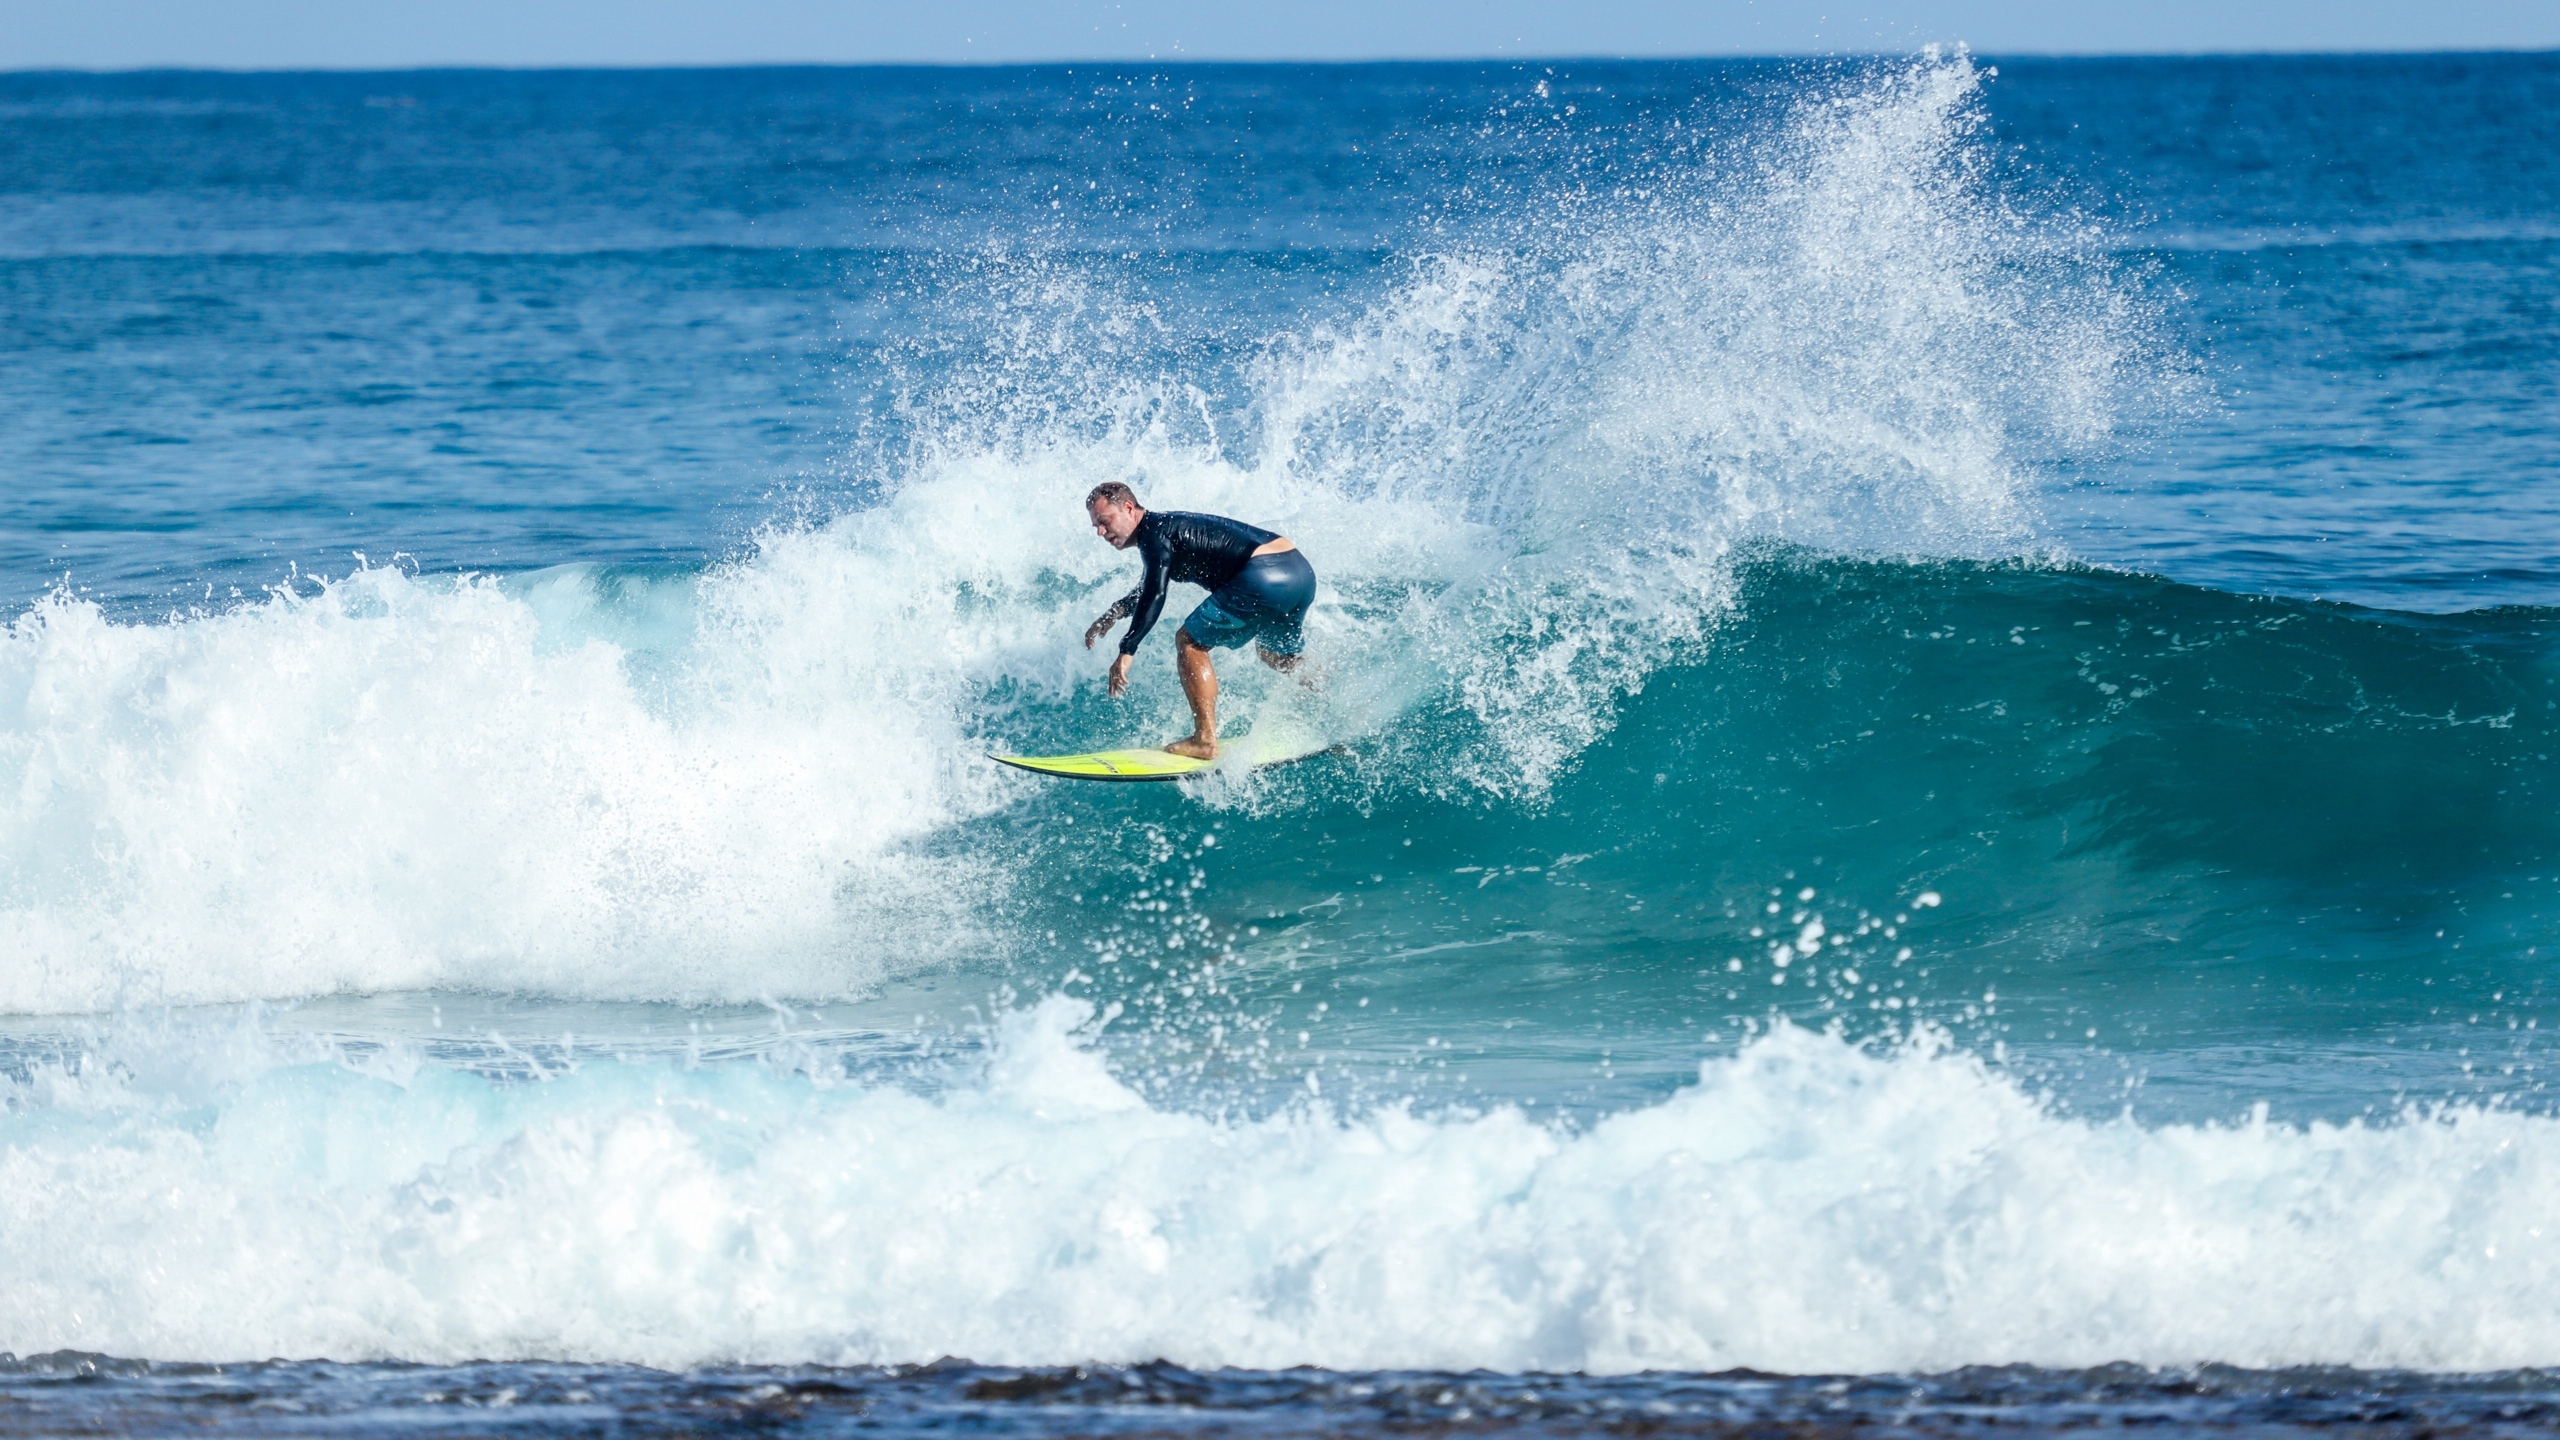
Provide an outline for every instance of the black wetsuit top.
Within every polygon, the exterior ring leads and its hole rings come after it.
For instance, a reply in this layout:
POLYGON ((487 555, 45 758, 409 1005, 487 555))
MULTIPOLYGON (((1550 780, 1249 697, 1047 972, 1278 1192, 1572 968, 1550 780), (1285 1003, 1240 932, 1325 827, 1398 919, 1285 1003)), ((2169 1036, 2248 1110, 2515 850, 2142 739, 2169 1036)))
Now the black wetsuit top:
POLYGON ((1159 619, 1171 581, 1179 581, 1217 590, 1237 577, 1259 546, 1280 538, 1279 534, 1224 517, 1190 512, 1150 511, 1139 521, 1130 547, 1138 550, 1145 564, 1140 587, 1114 605, 1108 615, 1133 617, 1129 631, 1119 645, 1120 654, 1131 655, 1159 619))

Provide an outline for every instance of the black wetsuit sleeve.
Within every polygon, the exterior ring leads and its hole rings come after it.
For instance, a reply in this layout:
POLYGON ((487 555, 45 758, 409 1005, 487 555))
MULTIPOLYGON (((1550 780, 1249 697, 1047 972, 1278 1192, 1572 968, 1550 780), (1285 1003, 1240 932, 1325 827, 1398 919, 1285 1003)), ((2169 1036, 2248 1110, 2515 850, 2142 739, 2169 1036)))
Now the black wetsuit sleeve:
POLYGON ((1122 600, 1115 609, 1126 607, 1132 618, 1130 628, 1118 647, 1121 655, 1133 655, 1159 618, 1165 603, 1170 583, 1170 543, 1159 527, 1149 527, 1151 532, 1140 537, 1139 547, 1144 567, 1140 587, 1122 600))

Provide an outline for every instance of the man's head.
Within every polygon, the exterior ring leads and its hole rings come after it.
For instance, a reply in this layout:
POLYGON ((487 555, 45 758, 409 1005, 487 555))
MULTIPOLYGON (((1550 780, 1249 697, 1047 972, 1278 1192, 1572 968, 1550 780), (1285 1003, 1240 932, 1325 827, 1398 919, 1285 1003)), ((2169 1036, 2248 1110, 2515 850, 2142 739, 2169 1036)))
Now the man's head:
POLYGON ((1089 492, 1086 504, 1095 532, 1116 548, 1126 548, 1132 542, 1135 530, 1146 514, 1129 485, 1118 482, 1106 482, 1095 487, 1089 492))

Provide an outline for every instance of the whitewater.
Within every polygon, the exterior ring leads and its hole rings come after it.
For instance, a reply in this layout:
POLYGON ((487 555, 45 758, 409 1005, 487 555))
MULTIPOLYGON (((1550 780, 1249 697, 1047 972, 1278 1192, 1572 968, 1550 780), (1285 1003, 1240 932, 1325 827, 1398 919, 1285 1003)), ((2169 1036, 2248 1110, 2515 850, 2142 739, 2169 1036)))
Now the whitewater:
POLYGON ((1693 1087, 1578 1130, 1538 1124, 1515 1108, 1434 1117, 1397 1105, 1346 1116, 1314 1101, 1253 1122, 1150 1105, 1084 1040, 1094 1007, 1058 997, 1006 1017, 984 1062, 934 1098, 781 1066, 694 1068, 587 1062, 513 1085, 388 1054, 268 1055, 254 1031, 152 1046, 153 1074, 42 1069, 12 1101, 50 1113, 45 1144, 13 1144, 0 1171, 13 1299, 0 1346, 142 1355, 311 1355, 450 1363, 491 1357, 626 1361, 673 1369, 715 1363, 913 1363, 952 1353, 995 1364, 1168 1359, 1196 1368, 1927 1371, 1969 1364, 2347 1364, 2474 1370, 2537 1364, 2547 1343, 2554 1121, 2477 1110, 2396 1115, 2381 1123, 2148 1127, 2062 1118, 1976 1062, 1921 1040, 1878 1054, 1786 1027, 1704 1066, 1693 1087))
MULTIPOLYGON (((1941 1375, 1971 1367, 2335 1367, 2454 1376, 2560 1366, 2560 1128, 2542 1079, 2560 840, 2548 786, 2560 681, 2548 500, 2519 478, 2553 453, 2547 158, 2480 176, 2460 156, 2533 147, 2531 107, 2448 109, 2446 86, 2549 87, 2548 60, 2070 66, 1934 54, 1889 63, 671 76, 1 77, 0 134, 72 177, 157 134, 175 169, 58 190, 0 224, 17 323, 0 386, 16 405, 0 694, 0 1352, 185 1364, 811 1368, 918 1383, 928 1362, 1237 1371, 1941 1375), (1318 690, 1228 666, 1230 724, 1313 723, 1341 744, 1303 764, 1164 787, 1054 785, 984 759, 1162 738, 1182 706, 1161 654, 1116 703, 1077 637, 1131 578, 1079 511, 1098 481, 1288 533, 1316 562, 1318 690), (2337 198, 2329 116, 2278 102, 2349 89, 2438 174, 2337 198), (250 145, 343 163, 225 179, 250 145), (2216 119, 2168 109, 2238 83, 2250 99, 2216 119), (932 148, 955 114, 979 128, 966 161, 932 148)), ((248 1382, 318 1403, 330 1378, 248 1382)), ((70 1370, 6 1361, 0 1391, 70 1370)))

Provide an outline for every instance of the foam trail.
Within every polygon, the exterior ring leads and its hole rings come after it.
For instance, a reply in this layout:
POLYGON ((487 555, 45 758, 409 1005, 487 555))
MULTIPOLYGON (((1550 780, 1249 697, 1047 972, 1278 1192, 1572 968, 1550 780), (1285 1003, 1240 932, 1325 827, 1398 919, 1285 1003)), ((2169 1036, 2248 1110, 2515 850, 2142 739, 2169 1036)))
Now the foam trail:
POLYGON ((749 1066, 694 1071, 600 1062, 546 1083, 499 1083, 413 1061, 255 1060, 243 1034, 211 1036, 193 1074, 165 1035, 140 1074, 101 1060, 12 1084, 1 1120, 0 1348, 179 1357, 575 1358, 677 1366, 716 1361, 922 1361, 953 1353, 996 1364, 1168 1358, 1189 1365, 1888 1372, 1982 1363, 2334 1363, 2469 1370, 2552 1363, 2560 1269, 2560 1122, 2471 1108, 2371 1125, 2144 1127, 2061 1118, 1973 1059, 1918 1048, 1879 1054, 1785 1027, 1702 1069, 1695 1087, 1574 1134, 1502 1110, 1471 1116, 1292 1114, 1248 1124, 1150 1108, 1079 1037, 1091 1007, 1059 999, 1008 1017, 984 1076, 933 1099, 749 1066))

